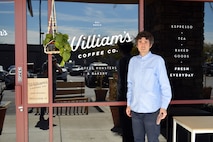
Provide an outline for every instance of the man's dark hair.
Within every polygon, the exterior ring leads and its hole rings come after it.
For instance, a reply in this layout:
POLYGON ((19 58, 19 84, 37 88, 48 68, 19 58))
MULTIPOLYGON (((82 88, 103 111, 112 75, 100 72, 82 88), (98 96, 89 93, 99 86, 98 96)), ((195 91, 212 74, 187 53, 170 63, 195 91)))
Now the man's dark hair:
POLYGON ((146 31, 141 31, 143 32, 139 32, 135 39, 137 44, 138 40, 142 38, 143 37, 150 41, 150 44, 153 45, 154 43, 154 37, 151 33, 146 31))
POLYGON ((126 42, 126 41, 122 43, 120 42, 118 42, 118 44, 119 50, 125 54, 128 53, 130 53, 133 47, 133 43, 131 42, 126 42))

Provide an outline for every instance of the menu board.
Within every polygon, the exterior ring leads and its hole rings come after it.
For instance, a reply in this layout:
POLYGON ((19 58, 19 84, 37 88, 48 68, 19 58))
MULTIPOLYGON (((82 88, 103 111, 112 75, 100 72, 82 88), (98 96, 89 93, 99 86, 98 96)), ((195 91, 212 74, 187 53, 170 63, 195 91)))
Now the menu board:
POLYGON ((187 41, 189 41, 191 37, 190 36, 190 35, 186 33, 193 33, 194 27, 193 25, 187 25, 175 24, 171 24, 170 26, 170 30, 173 31, 174 35, 173 35, 175 39, 174 40, 176 41, 176 45, 173 49, 173 59, 178 61, 176 65, 175 63, 169 73, 169 77, 172 78, 193 78, 194 76, 193 68, 192 67, 189 63, 192 55, 191 54, 193 49, 188 45, 187 41))

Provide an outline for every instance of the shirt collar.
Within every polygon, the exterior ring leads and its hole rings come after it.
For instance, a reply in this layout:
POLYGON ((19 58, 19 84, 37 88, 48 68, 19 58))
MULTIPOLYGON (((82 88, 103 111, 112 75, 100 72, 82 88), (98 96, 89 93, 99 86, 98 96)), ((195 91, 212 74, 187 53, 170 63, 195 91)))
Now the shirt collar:
POLYGON ((145 56, 141 56, 139 53, 138 58, 145 60, 151 56, 152 54, 150 50, 145 56))

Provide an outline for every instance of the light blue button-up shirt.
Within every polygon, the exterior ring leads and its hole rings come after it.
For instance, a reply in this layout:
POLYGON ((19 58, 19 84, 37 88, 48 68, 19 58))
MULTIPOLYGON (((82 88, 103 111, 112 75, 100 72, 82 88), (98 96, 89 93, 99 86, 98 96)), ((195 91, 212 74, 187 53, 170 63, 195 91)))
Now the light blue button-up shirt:
POLYGON ((139 55, 132 57, 129 63, 128 76, 127 83, 128 81, 127 101, 127 105, 130 106, 131 110, 135 112, 142 113, 151 113, 156 111, 161 108, 167 109, 168 106, 171 100, 172 93, 171 92, 171 88, 166 69, 164 59, 160 56, 153 54, 150 51, 147 55, 143 56, 139 55))

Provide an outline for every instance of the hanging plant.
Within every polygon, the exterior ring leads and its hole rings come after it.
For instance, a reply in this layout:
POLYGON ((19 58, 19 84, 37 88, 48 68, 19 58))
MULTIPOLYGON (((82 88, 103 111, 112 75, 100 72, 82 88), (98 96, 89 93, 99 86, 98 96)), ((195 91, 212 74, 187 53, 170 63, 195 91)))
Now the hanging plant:
POLYGON ((66 61, 68 61, 70 59, 71 55, 71 47, 68 41, 69 37, 67 34, 57 33, 56 32, 53 36, 53 34, 47 33, 44 40, 43 39, 43 44, 45 48, 46 46, 46 52, 49 53, 47 52, 51 53, 55 53, 55 54, 59 53, 59 54, 62 58, 60 65, 60 66, 64 66, 66 61), (54 51, 49 51, 52 50, 54 51))
POLYGON ((64 66, 66 61, 68 61, 70 59, 71 53, 71 47, 68 41, 69 38, 67 34, 63 34, 59 32, 57 32, 56 15, 54 0, 52 0, 52 4, 51 11, 48 28, 48 31, 46 35, 44 41, 43 39, 44 52, 47 54, 59 54, 62 58, 60 65, 60 66, 64 66))

